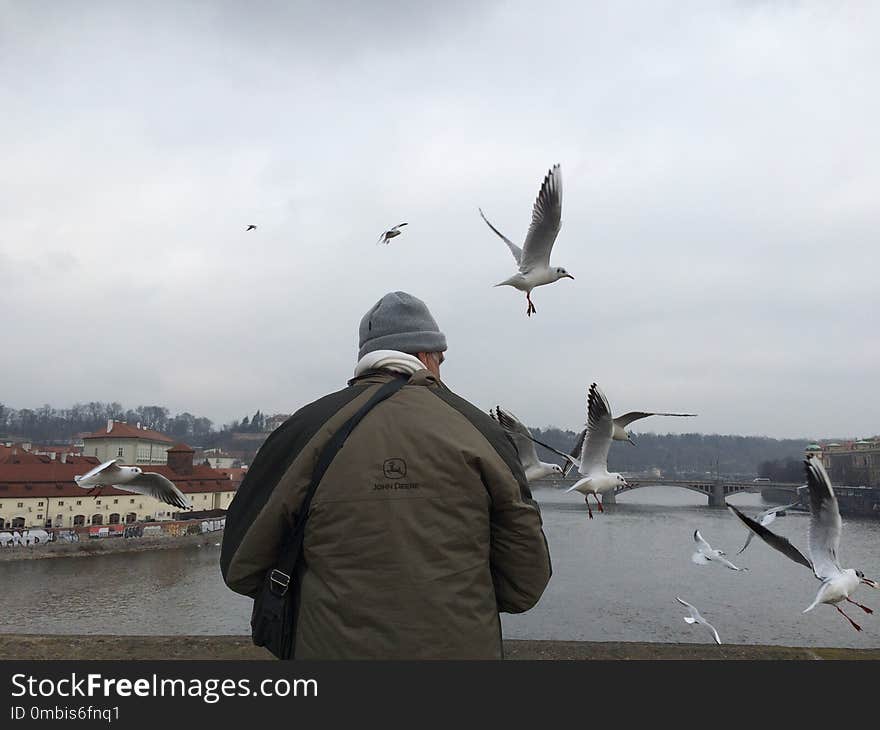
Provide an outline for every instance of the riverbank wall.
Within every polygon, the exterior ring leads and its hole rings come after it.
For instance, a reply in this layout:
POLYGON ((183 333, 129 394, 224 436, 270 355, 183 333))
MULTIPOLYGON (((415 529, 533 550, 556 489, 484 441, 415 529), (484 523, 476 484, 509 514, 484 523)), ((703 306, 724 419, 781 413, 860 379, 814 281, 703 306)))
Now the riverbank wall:
MULTIPOLYGON (((123 636, 20 635, 0 634, 0 655, 5 659, 42 660, 270 660, 275 658, 264 649, 254 646, 248 636, 123 636)), ((514 660, 880 660, 880 649, 808 648, 762 645, 725 645, 681 643, 531 641, 527 640, 504 640, 505 659, 514 660)))
POLYGON ((0 533, 0 562, 66 557, 85 557, 103 554, 177 548, 221 542, 226 519, 212 520, 165 521, 156 523, 95 527, 73 530, 46 531, 42 530, 28 530, 0 533))

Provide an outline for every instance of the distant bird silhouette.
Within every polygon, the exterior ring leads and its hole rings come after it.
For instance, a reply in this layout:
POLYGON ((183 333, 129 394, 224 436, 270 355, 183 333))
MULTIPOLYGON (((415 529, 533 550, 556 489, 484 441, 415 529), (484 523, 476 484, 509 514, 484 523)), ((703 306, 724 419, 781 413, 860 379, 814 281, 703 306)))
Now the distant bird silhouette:
POLYGON ((252 224, 251 224, 247 226, 246 231, 247 232, 251 230, 256 230, 257 226, 252 224))
POLYGON ((402 226, 409 225, 405 222, 397 225, 381 234, 381 235, 377 241, 377 245, 380 243, 389 243, 392 238, 398 236, 403 232, 399 230, 402 226))

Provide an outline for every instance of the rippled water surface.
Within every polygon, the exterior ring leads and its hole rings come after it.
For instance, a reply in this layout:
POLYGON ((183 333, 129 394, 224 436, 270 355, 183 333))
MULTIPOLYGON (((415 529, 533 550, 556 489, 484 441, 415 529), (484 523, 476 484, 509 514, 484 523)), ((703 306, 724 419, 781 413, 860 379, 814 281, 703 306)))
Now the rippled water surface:
MULTIPOLYGON (((537 489, 534 495, 541 505, 553 562, 554 575, 538 606, 524 614, 503 616, 504 634, 509 638, 608 641, 705 642, 711 640, 706 628, 686 626, 676 595, 696 605, 719 632, 724 643, 773 643, 786 645, 880 647, 880 592, 862 586, 855 598, 878 611, 871 617, 848 603, 845 610, 865 629, 858 635, 832 607, 821 606, 805 616, 800 613, 812 600, 819 584, 808 570, 791 562, 756 539, 742 556, 734 555, 744 542, 746 532, 726 510, 710 509, 702 496, 674 487, 650 487, 626 493, 593 520, 588 520, 581 496, 550 489, 537 489), (694 528, 749 572, 734 572, 717 565, 697 566, 690 561, 694 528)), ((135 634, 249 634, 250 601, 227 590, 218 572, 219 546, 150 552, 0 563, 0 631, 8 633, 135 634)), ((841 554, 844 566, 860 568, 870 577, 880 577, 880 519, 845 518, 841 554)), ((774 522, 774 528, 805 550, 808 516, 804 513, 790 513, 774 522)), ((763 507, 759 494, 740 494, 730 501, 753 512, 763 507)))

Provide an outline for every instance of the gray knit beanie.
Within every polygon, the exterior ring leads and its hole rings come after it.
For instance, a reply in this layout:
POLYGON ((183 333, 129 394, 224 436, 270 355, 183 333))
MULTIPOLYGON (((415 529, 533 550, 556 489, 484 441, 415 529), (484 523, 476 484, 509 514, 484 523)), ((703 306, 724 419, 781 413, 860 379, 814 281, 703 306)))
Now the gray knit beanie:
POLYGON ((396 291, 385 295, 365 314, 360 323, 358 359, 375 350, 395 350, 413 355, 420 352, 441 352, 447 349, 446 339, 424 302, 406 292, 396 291))

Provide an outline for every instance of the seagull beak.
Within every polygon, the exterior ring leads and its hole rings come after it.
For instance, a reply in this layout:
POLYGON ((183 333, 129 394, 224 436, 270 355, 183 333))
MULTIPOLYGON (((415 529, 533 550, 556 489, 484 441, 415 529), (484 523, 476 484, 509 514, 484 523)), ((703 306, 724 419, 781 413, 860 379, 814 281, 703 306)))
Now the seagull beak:
POLYGON ((861 582, 875 589, 880 589, 880 584, 879 584, 873 580, 865 578, 861 578, 861 582))
POLYGON ((564 276, 563 274, 563 278, 569 278, 573 280, 574 280, 574 278, 573 276, 569 274, 565 274, 564 276))

